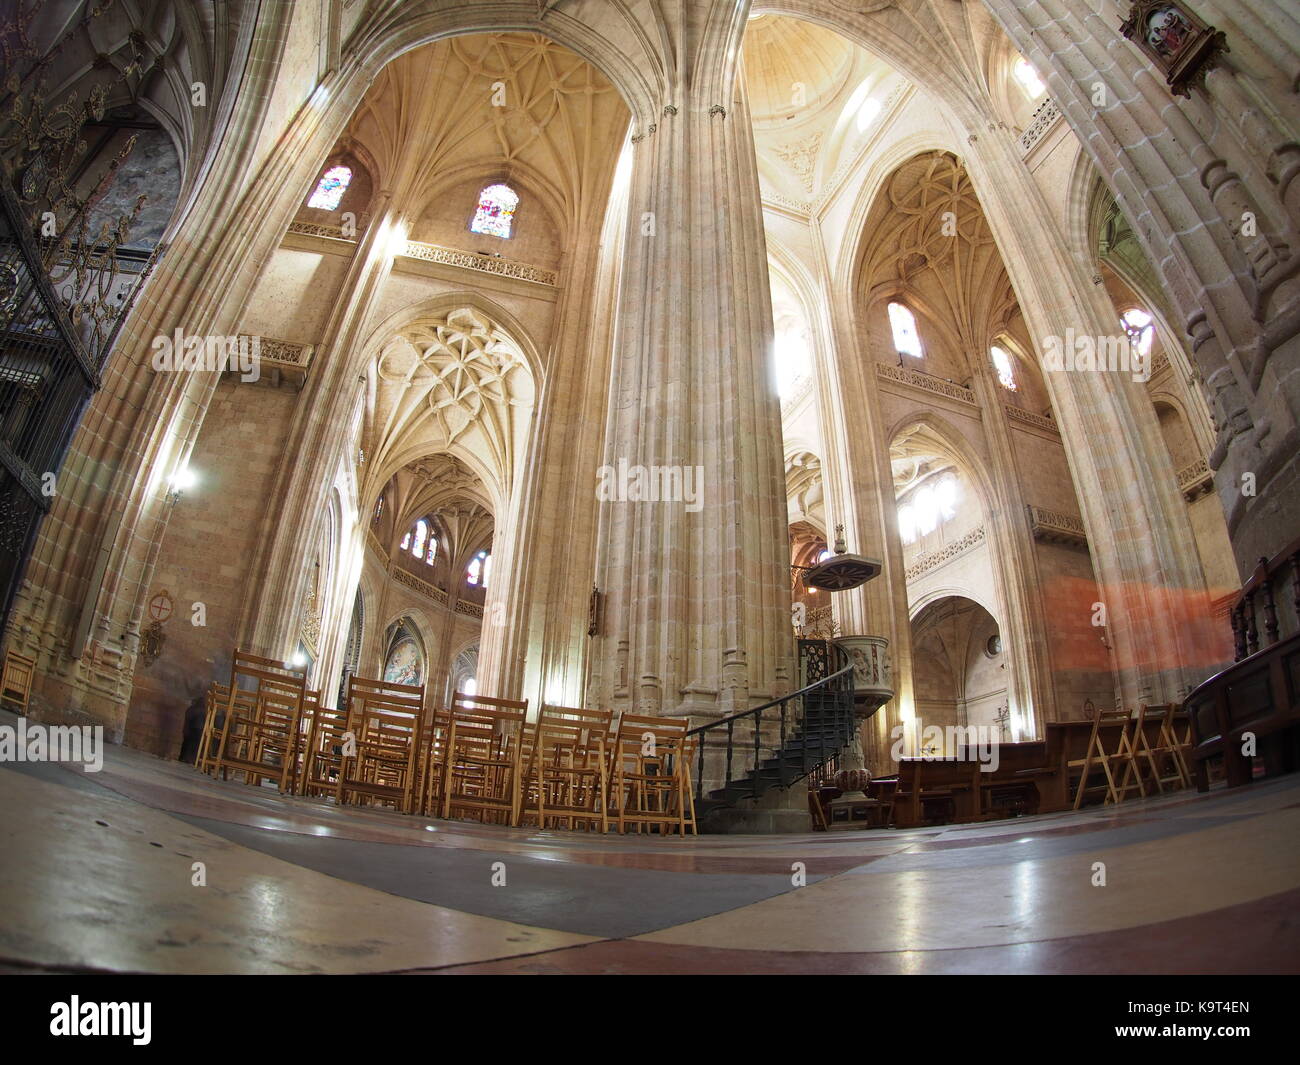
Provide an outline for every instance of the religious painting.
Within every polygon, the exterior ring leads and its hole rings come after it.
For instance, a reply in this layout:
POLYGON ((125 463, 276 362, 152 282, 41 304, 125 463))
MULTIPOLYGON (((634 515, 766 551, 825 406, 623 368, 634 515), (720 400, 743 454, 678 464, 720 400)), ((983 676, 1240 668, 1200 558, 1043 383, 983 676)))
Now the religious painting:
POLYGON ((410 637, 404 637, 397 642, 390 651, 384 672, 384 681, 409 685, 417 685, 421 683, 423 668, 422 658, 417 642, 410 637))
POLYGON ((1162 73, 1174 94, 1187 97, 1191 85, 1201 83, 1222 52, 1228 51, 1224 34, 1207 25, 1182 5, 1160 0, 1139 0, 1131 6, 1129 17, 1119 27, 1122 35, 1133 41, 1162 73))
POLYGON ((1159 9, 1148 16, 1146 23, 1147 30, 1146 39, 1151 48, 1159 54, 1170 59, 1175 58, 1186 44, 1193 32, 1190 24, 1176 7, 1168 6, 1159 9))

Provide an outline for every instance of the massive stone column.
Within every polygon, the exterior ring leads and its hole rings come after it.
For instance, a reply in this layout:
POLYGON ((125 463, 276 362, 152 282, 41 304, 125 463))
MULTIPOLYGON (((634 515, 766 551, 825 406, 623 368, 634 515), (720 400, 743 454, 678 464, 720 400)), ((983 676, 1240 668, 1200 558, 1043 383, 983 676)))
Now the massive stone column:
POLYGON ((608 435, 602 463, 609 468, 612 500, 603 505, 598 584, 605 597, 605 617, 594 655, 590 698, 635 712, 713 715, 735 711, 789 688, 792 653, 779 404, 770 364, 771 316, 759 193, 750 121, 732 87, 746 5, 716 4, 683 13, 676 59, 682 72, 657 121, 636 131, 623 276, 620 288, 608 435), (690 487, 674 501, 636 501, 635 477, 644 470, 646 482, 690 487))
POLYGON ((1295 228, 1300 221, 1300 101, 1294 92, 1300 63, 1300 21, 1282 5, 1195 4, 1196 11, 1227 34, 1230 51, 1187 100, 1173 98, 1160 73, 1119 33, 1120 5, 1106 2, 1100 13, 1089 0, 985 0, 1016 45, 1038 69, 1124 211, 1183 320, 1199 373, 1209 393, 1219 439, 1210 458, 1239 569, 1249 573, 1257 557, 1280 549, 1300 522, 1300 380, 1293 371, 1300 356, 1300 292, 1295 228))

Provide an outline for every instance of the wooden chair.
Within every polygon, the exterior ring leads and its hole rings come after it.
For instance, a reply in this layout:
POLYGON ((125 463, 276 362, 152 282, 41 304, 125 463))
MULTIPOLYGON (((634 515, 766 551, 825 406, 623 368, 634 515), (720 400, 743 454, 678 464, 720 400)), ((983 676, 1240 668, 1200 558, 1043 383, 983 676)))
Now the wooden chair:
POLYGON ((346 695, 342 706, 333 708, 316 705, 307 726, 304 742, 298 792, 307 796, 329 794, 338 799, 343 755, 346 749, 351 749, 346 695))
POLYGON ((217 750, 210 763, 212 772, 225 778, 231 770, 244 772, 246 783, 259 784, 263 778, 275 780, 281 792, 293 791, 301 720, 306 693, 304 673, 273 660, 236 650, 233 655, 229 682, 214 712, 220 719, 217 750))
POLYGON ((422 736, 422 747, 419 778, 417 811, 432 816, 441 816, 444 778, 452 712, 444 708, 426 716, 426 723, 422 736))
POLYGON ((4 705, 20 714, 27 714, 36 666, 35 660, 10 649, 5 654, 3 673, 0 677, 0 705, 4 705))
POLYGON ((1172 753, 1177 762, 1186 787, 1192 787, 1194 776, 1190 760, 1193 746, 1192 725, 1191 715, 1182 707, 1176 705, 1161 727, 1162 742, 1172 753))
MULTIPOLYGON (((1133 733, 1133 771, 1140 777, 1144 767, 1148 773, 1157 793, 1163 793, 1166 784, 1172 785, 1171 791, 1188 786, 1190 779, 1180 761, 1176 743, 1172 735, 1172 721, 1176 708, 1174 704, 1145 705, 1141 704, 1133 733)), ((1126 770, 1125 783, 1130 774, 1126 770)))
POLYGON ((545 705, 533 732, 531 750, 526 750, 527 768, 525 775, 525 810, 535 809, 538 828, 547 828, 548 820, 565 822, 564 828, 573 829, 575 821, 592 828, 598 823, 602 832, 608 832, 608 812, 610 731, 614 712, 545 705))
POLYGON ((337 776, 336 795, 340 803, 372 804, 376 802, 389 802, 402 813, 414 812, 417 803, 424 709, 424 685, 403 685, 354 675, 349 676, 346 692, 347 728, 337 776))
POLYGON ((259 762, 286 763, 290 766, 288 778, 290 791, 297 792, 306 728, 319 704, 319 692, 304 688, 300 711, 295 715, 290 701, 280 698, 264 698, 260 700, 258 720, 261 726, 258 731, 255 756, 259 762))
POLYGON ((609 805, 616 814, 619 832, 624 834, 628 823, 641 830, 657 827, 665 834, 675 828, 684 837, 688 826, 693 834, 698 834, 693 807, 693 786, 690 776, 690 759, 695 747, 687 741, 688 720, 684 718, 663 718, 625 714, 621 717, 613 749, 609 805))
POLYGON ((228 698, 228 687, 215 681, 209 688, 205 698, 205 716, 194 766, 201 772, 209 774, 213 772, 216 754, 219 742, 220 720, 218 710, 228 698))
POLYGON ((1105 789, 1104 803, 1120 803, 1129 790, 1136 788, 1145 796, 1145 788, 1139 772, 1136 784, 1127 784, 1133 762, 1132 727, 1135 720, 1128 709, 1107 709, 1098 706, 1094 710, 1091 730, 1084 758, 1072 760, 1067 763, 1069 770, 1079 766, 1080 774, 1072 809, 1079 810, 1086 792, 1105 789), (1099 766, 1104 773, 1105 784, 1090 785, 1089 780, 1094 768, 1099 766), (1120 768, 1125 770, 1123 790, 1116 780, 1120 768))
POLYGON ((482 821, 503 821, 513 827, 519 823, 522 798, 523 756, 527 702, 455 693, 448 729, 441 791, 442 817, 451 818, 454 812, 473 813, 482 821))

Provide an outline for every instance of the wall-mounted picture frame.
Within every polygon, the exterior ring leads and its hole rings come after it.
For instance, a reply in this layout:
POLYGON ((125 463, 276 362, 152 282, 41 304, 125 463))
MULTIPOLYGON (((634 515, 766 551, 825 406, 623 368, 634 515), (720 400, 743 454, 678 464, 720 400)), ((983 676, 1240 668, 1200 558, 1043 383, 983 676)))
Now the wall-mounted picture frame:
POLYGON ((1164 74, 1172 94, 1189 98, 1191 86, 1201 82, 1223 52, 1229 51, 1224 33, 1205 23, 1184 5, 1163 0, 1137 0, 1132 6, 1129 16, 1120 26, 1121 34, 1136 44, 1158 70, 1164 74))

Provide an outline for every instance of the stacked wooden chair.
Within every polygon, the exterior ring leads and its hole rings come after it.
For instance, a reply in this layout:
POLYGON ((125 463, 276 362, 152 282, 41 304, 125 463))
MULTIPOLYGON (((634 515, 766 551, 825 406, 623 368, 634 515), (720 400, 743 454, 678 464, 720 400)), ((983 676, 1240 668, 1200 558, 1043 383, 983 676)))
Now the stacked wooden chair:
POLYGON ((1075 793, 1073 808, 1079 810, 1087 793, 1104 791, 1103 803, 1118 803, 1124 796, 1119 790, 1119 772, 1132 762, 1132 715, 1128 709, 1097 707, 1093 710, 1093 721, 1084 758, 1070 760, 1067 764, 1070 771, 1079 769, 1079 778, 1075 793), (1092 777, 1097 769, 1101 770, 1104 780, 1093 784, 1092 777))
MULTIPOLYGON (((347 722, 335 777, 335 796, 340 803, 389 803, 404 814, 416 811, 419 793, 424 707, 424 685, 406 685, 349 675, 346 693, 347 722)), ((318 770, 329 767, 318 761, 318 770)))
POLYGON ((492 821, 514 826, 519 823, 522 804, 527 702, 456 693, 448 722, 441 768, 440 817, 473 815, 483 822, 492 821))
POLYGON ((624 713, 621 718, 613 744, 609 791, 610 819, 617 823, 620 834, 630 826, 640 832, 655 828, 663 835, 675 830, 684 837, 688 829, 697 835, 690 768, 694 747, 686 735, 689 725, 688 719, 651 717, 624 713))
POLYGON ((237 650, 233 655, 229 682, 209 706, 207 728, 199 751, 200 767, 224 778, 232 771, 244 773, 246 783, 258 785, 266 778, 276 783, 282 793, 294 789, 301 738, 301 723, 307 696, 304 673, 276 661, 237 650))
POLYGON ((1188 745, 1179 740, 1175 733, 1175 719, 1180 711, 1175 704, 1146 705, 1142 704, 1137 715, 1134 737, 1133 771, 1140 780, 1144 768, 1156 793, 1163 793, 1168 785, 1168 790, 1176 790, 1190 786, 1191 777, 1186 760, 1188 745))
POLYGON ((578 825, 593 830, 608 831, 609 760, 613 712, 557 706, 544 706, 538 721, 531 731, 525 776, 524 816, 535 816, 538 827, 545 828, 562 823, 564 828, 571 829, 578 825))
POLYGON ((1128 709, 1096 709, 1085 757, 1067 762, 1069 770, 1080 770, 1072 808, 1078 810, 1088 793, 1104 792, 1103 803, 1120 803, 1135 792, 1141 796, 1189 786, 1191 779, 1186 758, 1189 745, 1187 737, 1178 735, 1178 728, 1183 722, 1174 704, 1143 705, 1135 715, 1128 709), (1099 768, 1103 778, 1093 782, 1093 776, 1099 768))

